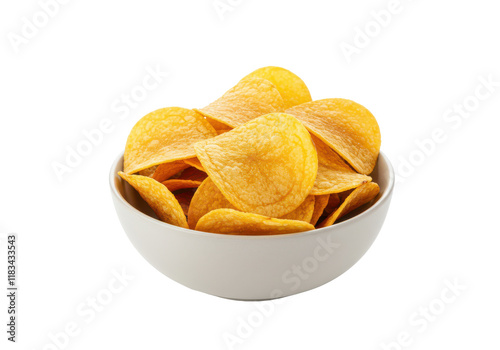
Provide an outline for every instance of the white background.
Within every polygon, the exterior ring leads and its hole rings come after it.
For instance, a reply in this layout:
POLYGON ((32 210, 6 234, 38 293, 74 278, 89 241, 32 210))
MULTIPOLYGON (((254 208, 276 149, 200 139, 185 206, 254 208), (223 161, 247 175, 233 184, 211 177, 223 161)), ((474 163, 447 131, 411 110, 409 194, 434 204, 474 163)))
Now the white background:
MULTIPOLYGON (((0 102, 0 232, 19 233, 19 343, 8 345, 2 325, 1 349, 53 349, 49 335, 62 332, 67 324, 77 323, 80 333, 69 340, 66 349, 227 349, 223 334, 237 335, 237 325, 258 310, 256 303, 225 300, 193 291, 164 277, 141 258, 123 233, 112 206, 107 179, 109 167, 123 147, 129 131, 138 118, 158 108, 170 106, 203 107, 235 84, 241 77, 261 66, 276 65, 291 69, 307 83, 314 99, 343 96, 367 106, 379 121, 383 138, 382 150, 390 156, 400 177, 386 223, 372 248, 350 271, 327 285, 283 300, 236 349, 377 349, 396 340, 402 331, 411 335, 410 347, 393 345, 389 349, 446 349, 498 348, 500 320, 499 243, 499 138, 500 86, 480 102, 473 96, 482 76, 500 82, 499 9, 492 0, 457 1, 403 0, 384 28, 374 26, 372 13, 390 8, 388 0, 366 1, 296 1, 232 0, 231 11, 219 16, 211 0, 68 1, 34 35, 17 46, 9 38, 22 34, 23 17, 30 19, 42 10, 36 0, 3 1, 0 7, 1 32, 0 102), (74 149, 84 138, 83 131, 97 128, 104 117, 113 120, 113 131, 59 181, 52 167, 55 161, 64 163, 69 147, 74 149), (76 312, 80 304, 104 290, 116 271, 124 270, 135 278, 90 322, 76 312), (171 73, 123 118, 111 107, 116 99, 140 85, 150 66, 171 73), (408 321, 422 307, 437 306, 448 281, 467 287, 423 330, 408 321), (341 50, 342 43, 353 44, 357 29, 368 25, 371 37, 366 45, 348 58, 341 50), (437 128, 443 131, 447 138, 422 157, 416 142, 430 138, 437 128), (471 115, 461 122, 444 113, 465 101, 470 104, 471 115)), ((1 324, 6 323, 5 301, 2 297, 1 324)), ((1 248, 2 272, 5 259, 5 239, 1 248)))

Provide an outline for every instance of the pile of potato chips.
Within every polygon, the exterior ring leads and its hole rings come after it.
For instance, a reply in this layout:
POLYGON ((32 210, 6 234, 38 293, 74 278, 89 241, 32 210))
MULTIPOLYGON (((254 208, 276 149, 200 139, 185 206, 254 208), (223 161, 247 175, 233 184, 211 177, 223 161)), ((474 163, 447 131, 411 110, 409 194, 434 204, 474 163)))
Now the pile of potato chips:
POLYGON ((264 67, 248 75, 216 101, 201 109, 189 109, 174 107, 159 109, 143 117, 132 129, 126 143, 123 171, 118 174, 137 190, 162 221, 185 228, 221 234, 264 235, 302 232, 331 225, 356 208, 371 201, 379 192, 379 187, 369 176, 376 164, 381 142, 380 130, 375 118, 366 108, 350 100, 335 98, 312 101, 308 88, 300 78, 288 70, 277 67, 264 67))

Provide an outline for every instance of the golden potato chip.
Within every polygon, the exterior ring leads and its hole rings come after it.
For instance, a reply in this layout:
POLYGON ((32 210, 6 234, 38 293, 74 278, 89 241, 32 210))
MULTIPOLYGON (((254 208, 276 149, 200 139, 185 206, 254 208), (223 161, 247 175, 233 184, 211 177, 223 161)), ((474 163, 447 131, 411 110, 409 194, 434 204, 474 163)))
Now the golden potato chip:
POLYGON ((119 175, 133 187, 148 204, 162 221, 174 225, 186 228, 188 228, 186 218, 179 203, 175 197, 165 186, 153 179, 148 177, 137 175, 129 175, 119 171, 119 175))
POLYGON ((327 99, 310 102, 287 109, 286 113, 296 116, 312 133, 323 141, 344 159, 358 172, 362 174, 369 175, 374 169, 379 153, 381 142, 380 130, 377 122, 373 115, 364 107, 350 100, 336 98, 334 99, 327 99))
MULTIPOLYGON (((166 186, 171 192, 183 189, 192 188, 196 188, 200 186, 203 180, 207 179, 207 174, 193 167, 189 167, 180 173, 178 177, 169 179, 161 183, 166 186)), ((183 162, 184 165, 188 165, 186 164, 183 162)))
POLYGON ((337 194, 333 193, 332 195, 331 193, 328 202, 328 203, 324 209, 324 212, 328 214, 329 214, 338 208, 343 200, 340 199, 339 194, 337 194))
POLYGON ((372 181, 371 177, 357 173, 346 164, 338 154, 317 137, 313 136, 313 140, 315 144, 318 155, 318 172, 311 194, 318 195, 342 192, 357 187, 363 183, 372 181))
MULTIPOLYGON (((194 229, 199 219, 206 214, 211 211, 224 208, 237 210, 224 196, 210 178, 206 178, 195 193, 192 200, 188 214, 188 221, 189 227, 194 229)), ((304 202, 296 209, 290 213, 279 218, 283 219, 307 221, 308 222, 312 215, 312 211, 314 210, 314 196, 308 196, 304 202)))
POLYGON ((196 156, 192 145, 198 141, 214 137, 218 134, 207 120, 192 110, 176 107, 170 107, 157 110, 145 116, 138 121, 132 129, 127 140, 124 156, 124 173, 131 174, 159 164, 195 157, 196 156))
POLYGON ((236 209, 224 196, 210 178, 206 178, 195 192, 190 205, 188 215, 188 223, 190 228, 194 229, 199 219, 212 210, 225 208, 236 209))
POLYGON ((297 208, 309 194, 316 178, 318 165, 317 154, 310 135, 304 126, 293 116, 281 113, 275 113, 259 117, 231 131, 214 138, 198 142, 194 146, 198 158, 212 180, 231 204, 242 211, 274 217, 279 217, 289 213, 297 208))
POLYGON ((203 171, 201 171, 194 167, 190 167, 182 171, 182 172, 178 178, 178 179, 189 180, 197 181, 201 182, 207 178, 207 174, 203 171))
POLYGON ((189 159, 185 159, 184 162, 189 165, 201 171, 205 171, 200 161, 196 158, 191 158, 189 159))
POLYGON ((293 220, 297 220, 301 221, 310 222, 311 218, 312 218, 315 206, 315 196, 310 195, 306 197, 306 198, 302 204, 297 208, 291 212, 285 215, 280 217, 280 219, 293 220))
POLYGON ((285 109, 304 103, 312 101, 310 93, 305 83, 298 76, 286 69, 278 67, 269 66, 258 69, 246 76, 243 80, 245 79, 257 77, 265 79, 274 84, 280 93, 283 100, 285 109))
POLYGON ((315 226, 303 221, 277 219, 251 213, 245 213, 231 209, 218 209, 210 212, 202 217, 198 222, 195 230, 207 232, 226 234, 261 235, 268 235, 294 233, 313 230, 315 226))
POLYGON ((192 189, 187 189, 183 190, 177 191, 173 194, 178 201, 183 211, 186 216, 188 215, 189 207, 194 194, 194 190, 192 189))
POLYGON ((364 184, 353 190, 351 194, 347 197, 340 207, 327 217, 323 222, 318 225, 318 228, 323 227, 329 226, 336 222, 336 220, 352 211, 357 208, 369 202, 374 199, 379 192, 380 189, 377 183, 372 182, 364 184))
POLYGON ((339 193, 338 194, 340 203, 343 203, 346 199, 354 190, 355 189, 352 189, 347 191, 339 193))
POLYGON ((219 133, 219 131, 227 131, 233 129, 227 125, 217 121, 208 117, 206 117, 207 121, 213 126, 215 130, 219 133))
POLYGON ((315 202, 312 216, 310 220, 311 225, 316 225, 317 222, 323 213, 323 212, 329 201, 330 194, 325 194, 327 195, 321 195, 315 196, 315 202))
POLYGON ((224 129, 217 129, 216 131, 218 135, 220 135, 227 132, 233 130, 231 129, 228 128, 224 129))
POLYGON ((155 171, 152 176, 152 178, 159 182, 162 182, 170 178, 181 171, 188 168, 190 166, 182 160, 180 161, 176 161, 162 164, 158 165, 155 171))
POLYGON ((233 129, 232 127, 228 126, 217 121, 208 117, 206 117, 206 118, 214 128, 216 131, 218 135, 222 134, 229 131, 233 129))
POLYGON ((229 131, 234 129, 226 125, 215 121, 215 120, 209 118, 205 118, 213 125, 217 125, 217 127, 214 127, 218 135, 222 134, 229 131))
POLYGON ((282 97, 276 87, 270 81, 260 78, 251 78, 241 81, 217 100, 202 109, 196 109, 194 110, 202 114, 210 120, 214 120, 227 126, 234 128, 260 116, 271 113, 284 111, 284 106, 282 97))
POLYGON ((156 170, 158 166, 156 164, 155 166, 147 168, 142 170, 137 173, 139 175, 148 177, 152 177, 156 170))
POLYGON ((192 188, 196 188, 200 186, 202 182, 201 181, 197 181, 180 179, 169 179, 167 180, 162 182, 163 185, 167 187, 168 190, 172 192, 175 191, 183 189, 192 188))

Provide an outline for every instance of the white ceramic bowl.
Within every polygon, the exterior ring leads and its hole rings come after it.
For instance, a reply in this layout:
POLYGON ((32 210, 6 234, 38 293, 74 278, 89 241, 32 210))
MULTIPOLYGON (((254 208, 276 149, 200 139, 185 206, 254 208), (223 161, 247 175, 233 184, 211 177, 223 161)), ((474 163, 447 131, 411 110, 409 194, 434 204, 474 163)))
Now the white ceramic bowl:
POLYGON ((380 193, 371 203, 359 208, 341 221, 330 227, 300 233, 264 236, 248 236, 213 234, 181 228, 159 221, 151 210, 134 189, 116 174, 122 170, 123 155, 119 156, 113 164, 110 173, 110 183, 112 196, 115 208, 122 226, 134 246, 147 261, 166 276, 190 288, 220 297, 242 300, 264 300, 287 296, 313 289, 334 279, 349 269, 362 257, 372 244, 381 229, 389 207, 394 185, 394 174, 391 164, 385 155, 381 153, 376 167, 372 175, 374 181, 380 185, 380 193))

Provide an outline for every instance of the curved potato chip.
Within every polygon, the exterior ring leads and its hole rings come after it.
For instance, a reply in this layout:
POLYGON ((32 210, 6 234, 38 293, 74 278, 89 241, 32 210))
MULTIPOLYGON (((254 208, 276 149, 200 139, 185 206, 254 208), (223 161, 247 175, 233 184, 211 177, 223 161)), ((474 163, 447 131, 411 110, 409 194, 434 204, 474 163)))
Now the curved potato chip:
POLYGON ((269 66, 258 69, 246 76, 241 80, 257 77, 265 79, 274 84, 280 93, 283 99, 285 109, 287 109, 297 105, 311 101, 311 95, 306 85, 301 78, 288 70, 280 67, 269 66))
POLYGON ((207 117, 200 112, 196 109, 194 109, 194 111, 204 117, 213 127, 216 131, 218 135, 219 134, 232 130, 232 128, 227 125, 217 121, 217 120, 207 117))
POLYGON ((157 166, 150 167, 142 170, 137 173, 139 175, 148 177, 152 177, 156 170, 158 166, 156 165, 157 166))
POLYGON ((149 177, 153 177, 153 175, 158 167, 158 165, 156 165, 149 168, 144 169, 137 172, 137 175, 145 176, 149 177))
POLYGON ((161 220, 167 223, 185 228, 188 228, 186 218, 179 203, 173 194, 164 186, 155 180, 148 177, 137 175, 129 175, 119 171, 119 175, 132 186, 149 205, 160 219, 161 220))
POLYGON ((190 166, 182 161, 175 161, 173 162, 165 163, 158 165, 152 177, 154 179, 159 182, 163 182, 170 178, 181 171, 188 168, 190 166))
POLYGON ((175 198, 177 199, 185 215, 187 216, 192 198, 194 194, 194 190, 192 189, 187 189, 185 190, 181 190, 174 193, 175 198))
POLYGON ((128 137, 125 149, 124 158, 124 173, 131 174, 159 164, 195 157, 195 153, 192 145, 198 141, 214 137, 218 134, 207 120, 192 110, 176 107, 170 107, 157 110, 145 116, 138 121, 132 129, 128 137))
POLYGON ((340 199, 339 194, 333 193, 332 195, 331 193, 327 204, 324 210, 325 213, 329 214, 338 208, 343 201, 343 200, 340 199))
POLYGON ((182 171, 182 172, 178 178, 179 179, 186 180, 190 180, 202 182, 203 181, 207 178, 207 174, 203 171, 201 171, 194 167, 190 167, 182 171))
POLYGON ((380 189, 377 183, 370 182, 362 185, 355 189, 345 200, 340 207, 327 217, 323 222, 318 225, 318 228, 323 227, 329 226, 336 222, 336 220, 352 211, 357 208, 369 202, 374 199, 379 192, 380 189))
MULTIPOLYGON (((206 117, 207 121, 213 126, 216 131, 221 130, 227 130, 225 129, 231 130, 232 128, 228 126, 227 125, 217 121, 217 120, 206 117)), ((199 112, 198 112, 198 113, 202 114, 199 112)))
POLYGON ((310 102, 299 105, 287 110, 286 112, 295 116, 316 136, 323 141, 334 150, 354 168, 357 172, 368 175, 373 171, 378 157, 381 143, 381 139, 380 130, 377 122, 373 115, 364 107, 350 100, 337 98, 333 99, 327 99, 310 102))
POLYGON ((175 191, 183 189, 193 188, 197 188, 201 185, 201 181, 197 181, 180 179, 169 179, 167 180, 162 182, 163 185, 167 187, 168 190, 172 192, 175 191))
POLYGON ((363 183, 372 181, 371 177, 357 173, 346 164, 338 154, 317 137, 313 136, 313 140, 315 144, 318 155, 318 172, 311 194, 318 195, 342 192, 357 187, 363 183))
POLYGON ((280 219, 305 221, 309 223, 313 215, 314 210, 315 206, 315 196, 310 195, 306 197, 306 198, 302 204, 297 208, 291 212, 285 215, 280 217, 280 219))
MULTIPOLYGON (((188 221, 189 227, 194 229, 199 219, 211 211, 224 208, 238 210, 224 196, 210 178, 206 178, 195 193, 192 200, 188 214, 188 221)), ((296 209, 290 213, 289 213, 279 219, 297 220, 309 222, 314 208, 314 196, 308 196, 304 202, 296 209)))
POLYGON ((200 161, 196 158, 192 158, 188 159, 185 159, 184 162, 189 165, 201 171, 205 171, 200 161))
POLYGON ((284 111, 284 105, 282 97, 276 87, 270 81, 260 78, 250 78, 240 82, 221 97, 207 106, 201 109, 194 110, 202 114, 210 120, 214 120, 232 128, 239 126, 262 115, 271 113, 284 111))
POLYGON ((198 158, 214 183, 234 206, 242 211, 274 217, 279 217, 289 213, 298 207, 309 194, 316 178, 318 165, 317 154, 309 133, 301 123, 293 116, 281 113, 275 113, 259 117, 241 126, 215 138, 198 142, 194 146, 198 158))
MULTIPOLYGON (((193 167, 189 167, 182 171, 178 177, 174 179, 174 178, 163 181, 162 184, 166 186, 171 192, 183 189, 191 188, 195 188, 199 187, 203 180, 207 179, 207 174, 193 167)), ((182 164, 187 165, 183 161, 182 164)))
POLYGON ((354 190, 355 189, 352 189, 347 191, 339 193, 338 194, 340 203, 343 203, 346 199, 354 190))
POLYGON ((329 200, 330 194, 325 194, 327 195, 321 195, 315 196, 315 201, 314 208, 312 216, 310 220, 311 225, 316 225, 317 222, 323 213, 324 210, 327 205, 329 200))
POLYGON ((225 129, 220 129, 216 130, 217 134, 220 135, 227 132, 231 131, 233 129, 227 128, 225 129))
POLYGON ((206 178, 195 192, 189 208, 188 217, 188 223, 190 228, 195 229, 197 222, 198 224, 199 219, 212 210, 225 208, 232 209, 236 209, 224 196, 210 178, 206 178))
POLYGON ((251 213, 245 213, 231 209, 218 209, 210 212, 202 217, 198 222, 195 230, 214 233, 229 234, 268 235, 294 233, 313 230, 314 226, 306 222, 294 220, 286 220, 273 218, 251 213))

